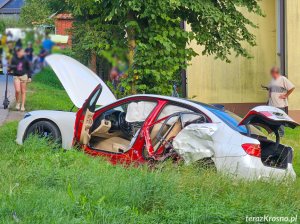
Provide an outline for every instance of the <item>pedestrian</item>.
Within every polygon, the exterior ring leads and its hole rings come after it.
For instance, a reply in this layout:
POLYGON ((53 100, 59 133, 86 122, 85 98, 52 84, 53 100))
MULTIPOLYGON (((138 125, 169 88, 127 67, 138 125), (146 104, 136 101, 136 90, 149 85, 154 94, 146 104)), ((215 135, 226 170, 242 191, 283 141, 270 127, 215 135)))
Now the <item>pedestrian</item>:
POLYGON ((13 35, 11 31, 8 31, 6 34, 7 38, 7 42, 12 42, 14 38, 13 39, 13 35))
MULTIPOLYGON (((288 113, 288 98, 295 88, 294 84, 285 77, 285 76, 281 75, 280 70, 278 67, 273 67, 271 70, 271 75, 272 79, 268 87, 267 88, 269 92, 269 96, 268 105, 271 106, 278 108, 282 110, 286 113, 288 113)), ((284 135, 284 126, 281 126, 279 130, 279 134, 282 138, 284 135)))
POLYGON ((48 34, 42 43, 42 45, 43 49, 47 51, 47 54, 51 54, 52 53, 52 49, 55 44, 49 37, 48 34))
POLYGON ((7 44, 7 54, 6 52, 7 59, 9 64, 11 64, 11 62, 12 58, 16 56, 15 51, 14 43, 12 41, 8 41, 7 44))
POLYGON ((24 50, 21 48, 16 48, 16 56, 14 56, 11 62, 10 66, 12 74, 14 77, 15 96, 16 98, 16 110, 18 110, 25 111, 26 93, 27 83, 32 81, 31 80, 31 73, 30 64, 28 60, 26 59, 24 50))
POLYGON ((32 63, 33 59, 33 54, 34 50, 33 47, 32 42, 28 42, 27 47, 25 50, 26 57, 29 62, 32 63))
POLYGON ((22 48, 23 46, 23 45, 22 41, 19 37, 15 44, 15 47, 18 48, 22 48))
POLYGON ((39 67, 41 70, 44 66, 45 64, 45 58, 48 54, 47 50, 44 49, 43 46, 41 46, 40 51, 38 57, 39 55, 39 67))
POLYGON ((113 67, 110 72, 110 79, 115 90, 116 90, 119 84, 120 80, 119 73, 117 67, 113 67))

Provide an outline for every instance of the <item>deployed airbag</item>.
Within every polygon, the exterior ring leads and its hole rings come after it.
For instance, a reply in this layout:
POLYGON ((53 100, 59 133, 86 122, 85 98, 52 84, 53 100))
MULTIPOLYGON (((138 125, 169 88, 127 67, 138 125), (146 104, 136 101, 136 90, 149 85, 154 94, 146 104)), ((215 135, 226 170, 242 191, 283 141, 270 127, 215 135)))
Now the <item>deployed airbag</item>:
POLYGON ((204 158, 211 158, 214 154, 214 143, 213 136, 218 129, 218 125, 211 123, 203 123, 201 124, 191 124, 186 127, 175 137, 173 142, 173 146, 176 151, 185 161, 188 164, 204 158))
POLYGON ((155 102, 141 101, 139 102, 133 102, 129 104, 127 109, 126 118, 125 118, 127 122, 142 122, 146 120, 149 115, 156 105, 156 103, 155 102))

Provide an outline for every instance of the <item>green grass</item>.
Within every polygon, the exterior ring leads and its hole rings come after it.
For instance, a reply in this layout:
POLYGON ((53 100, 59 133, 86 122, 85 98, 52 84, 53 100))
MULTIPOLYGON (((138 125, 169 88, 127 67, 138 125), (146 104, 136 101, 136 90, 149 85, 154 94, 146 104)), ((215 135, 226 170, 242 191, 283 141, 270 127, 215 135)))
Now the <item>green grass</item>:
POLYGON ((291 216, 300 215, 300 196, 299 192, 300 182, 289 183, 248 182, 233 180, 224 176, 190 166, 176 167, 169 164, 165 168, 150 171, 145 167, 135 168, 109 165, 111 164, 98 158, 93 158, 78 151, 73 150, 65 152, 52 150, 44 141, 33 139, 29 141, 23 146, 17 146, 14 141, 16 130, 16 123, 10 123, 0 129, 0 147, 1 151, 0 168, 0 220, 4 223, 14 223, 17 219, 24 223, 244 223, 246 216, 258 216, 266 214, 273 216, 291 216))
POLYGON ((51 69, 47 68, 38 74, 33 77, 33 82, 28 85, 28 90, 26 107, 27 111, 38 110, 66 110, 64 111, 70 110, 73 105, 61 84, 54 73, 51 69))
MULTIPOLYGON (((61 150, 54 150, 44 141, 32 138, 23 146, 18 146, 15 142, 17 123, 13 121, 0 128, 0 223, 145 223, 245 223, 245 216, 300 216, 300 179, 293 182, 250 182, 232 179, 220 174, 190 166, 183 166, 179 167, 169 164, 162 168, 151 171, 146 166, 125 168, 119 165, 114 166, 100 158, 93 158, 79 151, 73 150, 65 152, 61 150)), ((66 100, 67 96, 57 80, 50 71, 46 70, 35 77, 30 89, 35 91, 31 96, 31 109, 69 109, 71 103, 66 100)), ((300 129, 289 131, 283 142, 295 147, 295 170, 300 176, 300 142, 299 138, 300 129)))
MULTIPOLYGON (((299 127, 295 129, 290 129, 286 128, 286 136, 282 139, 282 143, 286 145, 292 146, 294 149, 294 159, 293 163, 295 171, 296 172, 298 177, 300 178, 300 129, 299 127)), ((299 190, 299 195, 300 193, 300 188, 299 190)))

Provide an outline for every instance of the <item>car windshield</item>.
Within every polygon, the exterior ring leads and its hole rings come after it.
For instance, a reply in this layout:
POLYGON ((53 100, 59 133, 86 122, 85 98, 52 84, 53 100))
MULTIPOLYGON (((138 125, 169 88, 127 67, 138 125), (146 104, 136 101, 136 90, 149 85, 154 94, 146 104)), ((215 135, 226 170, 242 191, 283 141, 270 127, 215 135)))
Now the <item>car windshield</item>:
POLYGON ((241 133, 242 134, 252 135, 265 136, 265 134, 253 125, 246 125, 248 126, 243 125, 239 126, 239 124, 242 120, 243 119, 239 116, 229 111, 223 110, 221 110, 212 106, 207 106, 206 109, 207 109, 213 113, 225 123, 233 129, 241 133))

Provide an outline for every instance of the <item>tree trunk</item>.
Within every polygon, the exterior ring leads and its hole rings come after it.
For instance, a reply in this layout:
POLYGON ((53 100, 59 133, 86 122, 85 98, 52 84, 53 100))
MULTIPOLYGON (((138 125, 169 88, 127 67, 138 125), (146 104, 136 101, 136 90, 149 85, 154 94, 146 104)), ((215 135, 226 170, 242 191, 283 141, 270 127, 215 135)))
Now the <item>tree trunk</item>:
POLYGON ((91 55, 91 57, 89 61, 89 65, 90 69, 96 73, 97 73, 97 62, 96 64, 97 60, 97 56, 96 53, 93 52, 91 55))
MULTIPOLYGON (((136 94, 136 74, 134 74, 133 63, 134 65, 134 57, 136 45, 136 41, 135 36, 136 32, 134 27, 130 26, 131 27, 127 27, 126 32, 127 30, 128 46, 128 53, 129 71, 129 76, 132 77, 133 80, 131 84, 131 94, 136 94)), ((128 22, 133 21, 134 21, 134 14, 131 12, 129 12, 127 16, 127 18, 128 22)))

